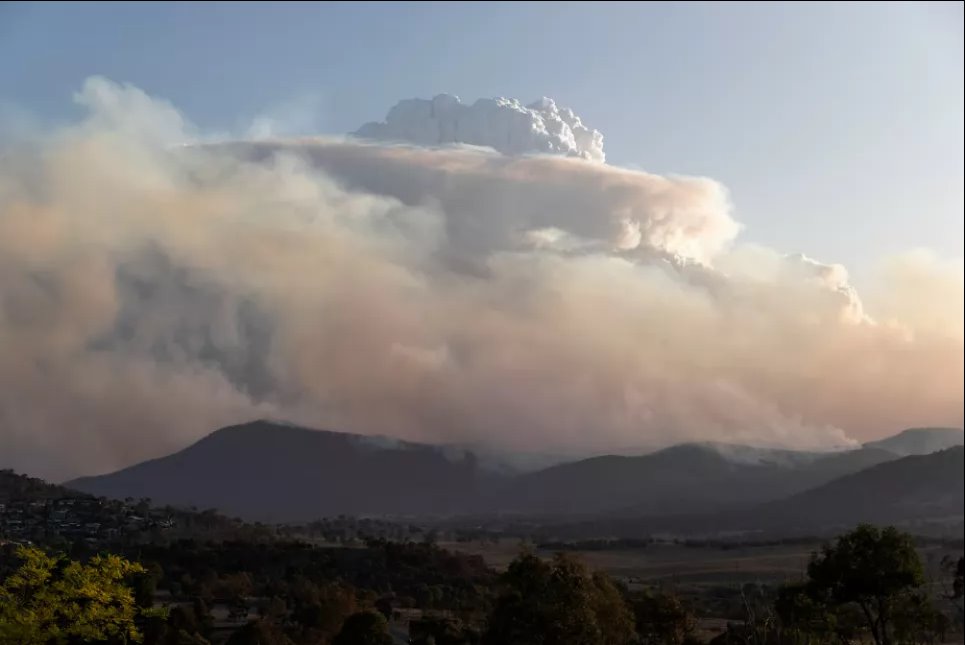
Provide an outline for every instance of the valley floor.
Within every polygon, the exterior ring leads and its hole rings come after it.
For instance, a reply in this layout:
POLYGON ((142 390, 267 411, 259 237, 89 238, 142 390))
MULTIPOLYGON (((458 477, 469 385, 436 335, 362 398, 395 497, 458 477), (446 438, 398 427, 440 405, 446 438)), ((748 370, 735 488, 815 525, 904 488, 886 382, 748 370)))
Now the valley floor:
MULTIPOLYGON (((669 586, 687 584, 715 584, 778 583, 800 580, 804 577, 810 555, 821 548, 821 541, 771 546, 692 546, 670 543, 657 543, 638 549, 590 550, 574 552, 592 568, 602 570, 628 583, 644 583, 650 585, 669 586)), ((482 556, 490 566, 502 571, 524 546, 518 539, 502 539, 494 542, 443 542, 438 545, 450 550, 482 556)), ((938 576, 941 557, 957 555, 956 549, 939 545, 929 545, 918 548, 929 575, 938 576)), ((550 549, 537 550, 539 554, 548 557, 554 552, 550 549)))
MULTIPOLYGON (((754 589, 761 585, 777 585, 804 580, 810 555, 819 550, 823 543, 816 541, 770 546, 692 546, 674 543, 657 543, 638 549, 588 550, 572 552, 593 569, 605 571, 631 588, 657 587, 674 592, 687 599, 697 611, 698 619, 696 628, 698 637, 705 642, 724 631, 729 623, 739 622, 744 614, 744 602, 753 602, 754 589)), ((489 565, 503 571, 525 546, 518 539, 503 539, 498 541, 474 542, 448 542, 439 544, 444 548, 482 556, 489 565)), ((951 581, 940 567, 943 556, 960 557, 960 546, 932 544, 919 547, 919 552, 933 596, 939 597, 946 593, 951 581)), ((554 553, 553 549, 536 549, 538 556, 549 558, 554 553)), ((962 635, 955 633, 949 643, 962 643, 962 635)))

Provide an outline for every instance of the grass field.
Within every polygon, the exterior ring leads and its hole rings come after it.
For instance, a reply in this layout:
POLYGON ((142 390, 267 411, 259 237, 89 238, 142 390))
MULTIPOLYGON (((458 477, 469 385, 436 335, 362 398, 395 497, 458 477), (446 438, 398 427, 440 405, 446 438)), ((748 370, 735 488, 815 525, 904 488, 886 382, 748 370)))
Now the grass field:
MULTIPOLYGON (((593 569, 603 570, 616 577, 644 582, 659 583, 665 581, 722 581, 741 582, 758 580, 773 582, 801 578, 811 554, 820 544, 758 547, 743 547, 728 549, 705 547, 690 547, 674 544, 657 543, 640 549, 578 551, 572 552, 593 569)), ((504 569, 523 547, 518 540, 504 540, 497 543, 446 543, 439 546, 480 555, 495 569, 504 569)), ((538 551, 541 556, 550 557, 553 551, 538 551)))
MULTIPOLYGON (((811 554, 820 549, 821 543, 816 541, 811 543, 772 546, 706 547, 696 547, 670 543, 656 543, 640 549, 576 551, 572 552, 593 569, 603 570, 618 578, 654 584, 677 582, 737 583, 758 582, 776 583, 800 579, 804 576, 811 554)), ((503 570, 524 547, 519 540, 508 539, 497 542, 446 542, 439 545, 448 549, 481 555, 489 565, 499 570, 503 570)), ((919 549, 927 574, 933 578, 940 575, 939 564, 943 555, 962 555, 954 551, 937 546, 930 546, 919 549)), ((537 551, 540 556, 550 557, 553 551, 537 551)))

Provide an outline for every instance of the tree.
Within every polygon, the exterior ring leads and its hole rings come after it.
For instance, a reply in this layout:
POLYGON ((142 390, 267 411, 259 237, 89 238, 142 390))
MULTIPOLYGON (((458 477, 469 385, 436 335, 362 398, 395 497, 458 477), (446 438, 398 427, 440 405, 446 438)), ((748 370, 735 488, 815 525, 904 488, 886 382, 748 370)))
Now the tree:
POLYGON ((140 607, 144 608, 148 608, 153 605, 157 584, 163 577, 163 571, 158 563, 150 563, 145 566, 144 572, 136 575, 133 579, 133 584, 136 604, 140 607))
POLYGON ((332 641, 332 645, 391 645, 393 641, 388 632, 388 624, 384 616, 376 611, 364 611, 353 614, 346 619, 340 631, 332 641))
POLYGON ((602 637, 601 642, 606 645, 623 645, 632 641, 635 635, 635 621, 633 613, 627 604, 621 591, 613 582, 609 576, 601 572, 595 572, 592 577, 595 592, 591 599, 592 606, 602 637))
POLYGON ((965 557, 960 557, 956 560, 949 556, 945 556, 942 561, 942 567, 950 577, 950 584, 945 597, 949 601, 955 606, 960 621, 965 620, 965 603, 962 602, 965 597, 965 557))
POLYGON ((600 576, 591 576, 583 565, 565 554, 557 554, 549 564, 529 552, 514 559, 503 577, 504 589, 489 620, 483 643, 491 645, 510 643, 517 645, 566 645, 572 643, 583 645, 624 645, 633 639, 633 618, 622 597, 612 583, 600 576))
POLYGON ((420 619, 412 620, 409 624, 409 642, 413 645, 473 645, 479 642, 479 636, 478 632, 454 618, 430 617, 424 617, 420 619))
POLYGON ((213 591, 215 596, 220 600, 230 602, 243 602, 246 596, 251 595, 253 588, 253 584, 249 575, 246 571, 237 573, 227 574, 219 578, 215 584, 213 591))
POLYGON ((894 618, 907 603, 918 602, 914 594, 924 581, 922 566, 910 536, 890 527, 882 529, 864 524, 837 539, 836 543, 824 545, 821 553, 813 558, 808 567, 808 590, 811 597, 833 609, 854 605, 859 608, 865 624, 877 645, 890 645, 893 641, 894 618))
POLYGON ((172 608, 166 620, 158 618, 148 620, 144 627, 145 636, 144 641, 145 645, 209 645, 209 641, 201 634, 210 630, 211 618, 202 602, 198 600, 192 606, 178 605, 172 608))
POLYGON ((831 607, 815 599, 806 583, 784 585, 778 591, 774 604, 780 627, 780 641, 790 643, 849 643, 857 639, 863 619, 856 607, 850 606, 831 607))
POLYGON ((965 594, 965 557, 960 557, 957 562, 954 569, 953 590, 951 595, 953 599, 958 600, 962 599, 965 594))
POLYGON ((631 596, 631 605, 635 621, 635 626, 641 645, 681 645, 693 631, 696 621, 693 614, 676 595, 668 593, 652 592, 645 592, 631 596))
POLYGON ((944 643, 946 633, 950 624, 948 618, 937 609, 926 594, 922 592, 913 592, 902 599, 901 603, 896 606, 892 617, 893 625, 893 638, 895 642, 912 644, 925 643, 944 643))
POLYGON ((302 642, 321 642, 328 643, 339 631, 347 617, 358 611, 355 590, 343 584, 333 583, 318 585, 302 579, 290 591, 295 608, 291 613, 291 619, 299 629, 297 641, 302 642))
POLYGON ((16 553, 21 564, 17 570, 6 578, 0 586, 0 642, 24 645, 46 645, 67 643, 71 641, 119 643, 141 642, 141 635, 134 620, 140 615, 153 615, 150 610, 139 610, 134 600, 134 592, 125 582, 133 576, 145 573, 143 567, 115 555, 95 556, 86 564, 59 556, 52 556, 35 547, 20 546, 16 553))

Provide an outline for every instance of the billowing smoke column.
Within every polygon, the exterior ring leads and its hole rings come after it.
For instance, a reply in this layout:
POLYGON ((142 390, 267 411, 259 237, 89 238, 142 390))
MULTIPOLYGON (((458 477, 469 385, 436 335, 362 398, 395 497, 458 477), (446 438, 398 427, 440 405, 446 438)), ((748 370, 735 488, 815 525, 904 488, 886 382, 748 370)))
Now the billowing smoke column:
POLYGON ((463 104, 458 97, 441 93, 432 99, 411 99, 400 101, 389 111, 385 122, 364 124, 354 135, 373 140, 406 142, 427 146, 439 146, 456 143, 490 147, 505 154, 543 153, 578 157, 597 162, 604 162, 603 137, 599 131, 587 128, 572 110, 558 107, 552 99, 545 98, 526 106, 513 98, 480 99, 471 105, 463 104))
POLYGON ((426 441, 483 443, 548 453, 643 449, 687 440, 712 440, 809 448, 837 446, 914 425, 961 425, 963 393, 963 269, 922 251, 895 258, 861 301, 840 267, 739 242, 726 191, 711 179, 651 175, 559 154, 511 156, 484 149, 312 140, 173 146, 198 136, 174 108, 131 87, 91 78, 77 98, 89 114, 82 122, 52 133, 20 133, 18 144, 0 147, 0 463, 53 478, 101 472, 176 449, 221 425, 267 416, 318 427, 426 441))

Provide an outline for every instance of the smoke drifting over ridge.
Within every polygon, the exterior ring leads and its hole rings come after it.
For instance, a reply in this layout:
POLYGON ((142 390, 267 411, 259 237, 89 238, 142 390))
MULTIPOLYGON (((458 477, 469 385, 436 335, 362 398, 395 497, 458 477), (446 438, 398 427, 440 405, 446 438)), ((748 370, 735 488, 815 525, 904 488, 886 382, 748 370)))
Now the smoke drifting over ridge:
POLYGON ((52 478, 104 471, 175 449, 221 425, 267 415, 318 427, 418 440, 491 442, 505 448, 562 451, 636 449, 689 440, 734 441, 808 448, 829 447, 915 425, 961 425, 963 378, 962 267, 919 252, 894 259, 866 301, 859 300, 843 268, 736 242, 738 231, 725 189, 711 179, 655 176, 565 156, 508 156, 480 149, 422 147, 329 140, 267 141, 170 148, 199 137, 172 106, 101 79, 90 79, 78 97, 90 114, 80 123, 44 137, 25 137, 0 155, 0 453, 3 464, 52 478))

